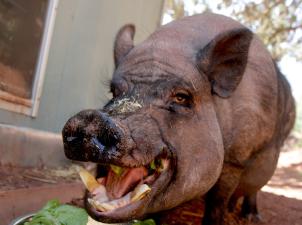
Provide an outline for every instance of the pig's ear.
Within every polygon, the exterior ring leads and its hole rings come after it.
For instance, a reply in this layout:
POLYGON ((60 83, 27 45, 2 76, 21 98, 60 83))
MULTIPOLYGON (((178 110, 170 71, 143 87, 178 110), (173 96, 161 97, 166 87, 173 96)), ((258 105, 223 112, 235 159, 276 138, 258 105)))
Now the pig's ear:
POLYGON ((135 32, 135 26, 132 24, 126 24, 121 28, 116 36, 115 42, 114 45, 114 57, 115 67, 117 67, 121 61, 129 52, 134 46, 133 41, 134 36, 135 32))
POLYGON ((248 56, 248 52, 249 48, 253 35, 251 31, 245 28, 238 29, 227 31, 219 35, 201 50, 199 51, 197 56, 198 64, 199 69, 208 76, 208 78, 212 86, 212 93, 217 95, 223 98, 228 98, 236 88, 240 82, 244 73, 247 62, 248 56))

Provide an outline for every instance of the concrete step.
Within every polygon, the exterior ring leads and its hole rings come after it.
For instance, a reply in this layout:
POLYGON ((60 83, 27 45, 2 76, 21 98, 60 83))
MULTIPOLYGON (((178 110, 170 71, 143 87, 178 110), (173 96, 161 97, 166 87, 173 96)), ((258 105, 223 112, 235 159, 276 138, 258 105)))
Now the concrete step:
POLYGON ((65 157, 63 149, 63 144, 61 134, 52 133, 28 128, 20 127, 16 127, 8 125, 0 124, 0 165, 12 165, 30 167, 36 167, 40 166, 55 167, 67 165, 71 162, 65 157))

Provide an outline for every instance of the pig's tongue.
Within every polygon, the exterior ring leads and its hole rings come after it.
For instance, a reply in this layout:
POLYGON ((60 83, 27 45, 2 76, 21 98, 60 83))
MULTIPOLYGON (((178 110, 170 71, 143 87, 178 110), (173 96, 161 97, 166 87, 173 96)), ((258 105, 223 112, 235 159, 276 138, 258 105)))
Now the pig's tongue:
POLYGON ((106 182, 106 186, 107 194, 110 199, 115 199, 120 198, 130 191, 141 181, 148 175, 148 170, 144 167, 140 167, 136 168, 130 168, 124 169, 124 171, 120 174, 115 173, 111 168, 107 176, 106 182))

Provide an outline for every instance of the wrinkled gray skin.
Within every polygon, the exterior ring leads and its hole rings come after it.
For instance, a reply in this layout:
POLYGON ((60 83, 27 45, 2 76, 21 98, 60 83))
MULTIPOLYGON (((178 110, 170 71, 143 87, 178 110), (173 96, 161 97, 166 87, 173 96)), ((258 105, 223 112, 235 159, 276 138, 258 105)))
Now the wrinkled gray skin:
POLYGON ((133 167, 149 164, 162 150, 168 155, 171 161, 170 169, 162 175, 154 186, 150 195, 139 203, 111 213, 100 213, 88 208, 91 215, 98 220, 111 222, 143 217, 145 215, 172 208, 195 197, 206 194, 206 207, 203 224, 223 224, 224 215, 227 209, 232 210, 239 197, 244 196, 242 215, 255 219, 259 218, 256 206, 256 195, 258 190, 268 182, 275 169, 281 146, 293 125, 295 115, 294 103, 289 86, 284 77, 278 71, 268 52, 259 39, 239 23, 227 17, 208 13, 182 19, 160 27, 146 41, 133 47, 134 25, 126 25, 119 32, 116 38, 114 52, 116 68, 111 84, 113 99, 100 111, 91 110, 83 111, 71 118, 66 124, 63 130, 63 136, 66 156, 72 159, 124 166, 133 167), (95 148, 96 139, 99 147, 95 148))

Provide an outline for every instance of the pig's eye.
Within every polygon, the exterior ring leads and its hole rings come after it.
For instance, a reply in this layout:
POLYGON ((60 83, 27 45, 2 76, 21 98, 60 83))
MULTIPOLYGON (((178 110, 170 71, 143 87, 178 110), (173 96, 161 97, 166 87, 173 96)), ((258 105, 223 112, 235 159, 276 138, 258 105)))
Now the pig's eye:
POLYGON ((191 101, 191 96, 189 94, 182 92, 178 92, 180 93, 176 93, 173 97, 173 102, 177 104, 185 106, 189 106, 191 101))
POLYGON ((168 107, 168 110, 171 112, 176 112, 182 114, 184 114, 189 113, 193 105, 193 100, 192 95, 185 91, 178 91, 171 95, 170 103, 168 107))
POLYGON ((186 99, 186 96, 182 94, 179 94, 175 96, 175 102, 179 104, 185 103, 186 99))

